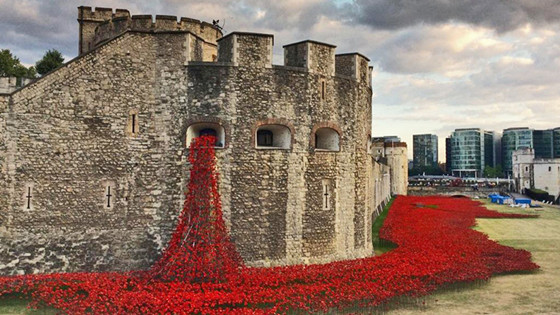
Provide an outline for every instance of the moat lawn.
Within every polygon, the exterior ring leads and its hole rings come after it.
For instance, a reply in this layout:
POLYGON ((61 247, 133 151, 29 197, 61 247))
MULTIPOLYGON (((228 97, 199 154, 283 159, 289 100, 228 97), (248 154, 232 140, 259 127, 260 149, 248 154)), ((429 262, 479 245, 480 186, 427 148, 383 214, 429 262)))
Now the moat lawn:
MULTIPOLYGON (((560 309, 560 209, 545 207, 542 211, 514 209, 506 206, 495 205, 484 201, 489 209, 496 210, 501 212, 539 214, 540 218, 532 219, 477 219, 477 225, 475 229, 487 234, 492 239, 504 245, 527 250, 532 253, 534 261, 542 267, 540 271, 522 274, 511 274, 491 277, 490 281, 475 285, 457 285, 450 289, 443 289, 426 297, 412 301, 399 301, 400 303, 374 309, 369 311, 391 314, 515 314, 530 314, 557 313, 560 309)), ((26 309, 28 301, 16 298, 0 298, 0 314, 55 314, 57 312, 49 309, 33 310, 26 309)), ((367 313, 369 310, 359 310, 367 313)))
POLYGON ((496 276, 492 276, 489 281, 478 285, 459 285, 453 289, 443 289, 420 300, 408 303, 404 302, 398 306, 391 306, 387 314, 486 314, 550 314, 560 312, 560 209, 547 207, 543 207, 541 212, 532 209, 524 210, 501 205, 492 204, 488 201, 483 200, 487 208, 501 212, 512 213, 537 214, 541 217, 534 219, 477 219, 477 225, 474 229, 481 231, 500 244, 530 251, 534 261, 541 267, 540 271, 523 274, 512 274, 496 276))

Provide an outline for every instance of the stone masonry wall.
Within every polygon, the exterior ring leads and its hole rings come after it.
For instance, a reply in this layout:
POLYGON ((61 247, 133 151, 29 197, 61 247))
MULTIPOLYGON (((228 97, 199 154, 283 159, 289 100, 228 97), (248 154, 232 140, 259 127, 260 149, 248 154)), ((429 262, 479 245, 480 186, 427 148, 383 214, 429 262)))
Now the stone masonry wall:
MULTIPOLYGON (((377 197, 371 189, 373 161, 367 151, 368 135, 371 129, 371 89, 366 82, 324 74, 309 73, 303 68, 271 66, 268 60, 273 37, 239 36, 240 66, 225 62, 187 62, 186 46, 192 43, 189 33, 149 33, 127 32, 8 97, 0 95, 0 161, 1 165, 0 230, 0 274, 32 273, 36 272, 126 270, 146 268, 155 260, 169 239, 181 207, 188 176, 186 133, 191 124, 201 122, 217 123, 225 129, 225 148, 216 150, 225 221, 245 263, 256 266, 325 262, 371 255, 371 222, 377 197), (292 139, 290 149, 255 149, 255 135, 258 127, 266 124, 283 125, 290 129, 292 139), (317 125, 333 126, 340 136, 340 152, 315 151, 310 140, 317 125), (132 113, 136 115, 138 130, 130 131, 132 113), (244 52, 262 55, 253 64, 244 52), (320 91, 321 82, 327 83, 324 95, 320 91)), ((220 44, 219 60, 223 61, 222 50, 227 50, 225 38, 220 44)), ((334 64, 324 66, 334 70, 334 64)))
POLYGON ((385 143, 385 154, 387 158, 387 163, 390 168, 391 193, 394 195, 407 195, 408 179, 408 160, 406 143, 392 143, 385 143))
MULTIPOLYGON (((151 35, 131 33, 116 39, 95 51, 80 58, 11 96, 13 104, 1 114, 6 127, 3 132, 5 145, 2 151, 2 176, 6 178, 1 207, 7 209, 8 224, 3 226, 4 230, 0 247, 0 273, 9 273, 94 270, 127 270, 147 267, 157 256, 174 225, 174 220, 181 206, 181 168, 182 150, 174 142, 171 148, 166 130, 169 123, 168 117, 156 101, 156 73, 161 74, 155 61, 164 59, 166 48, 151 35), (138 111, 139 131, 134 137, 125 133, 130 110, 138 111), (32 187, 31 209, 26 208, 26 195, 28 187, 32 187), (106 206, 108 185, 112 187, 111 206, 106 206)), ((184 41, 184 36, 177 36, 177 41, 184 41)))
POLYGON ((327 77, 327 96, 322 100, 318 87, 322 77, 289 67, 262 68, 200 63, 187 66, 189 86, 186 94, 189 98, 184 108, 186 116, 203 121, 207 117, 214 117, 219 121, 228 122, 226 129, 226 147, 219 151, 222 180, 222 194, 225 216, 229 218, 231 233, 244 259, 252 265, 260 266, 281 264, 321 262, 371 255, 371 245, 366 242, 372 210, 369 204, 365 184, 368 173, 367 137, 370 127, 371 108, 370 104, 371 90, 349 79, 327 77), (287 150, 277 149, 267 150, 255 149, 254 138, 256 127, 264 122, 287 125, 293 130, 292 148, 287 150), (341 152, 315 152, 310 145, 311 131, 315 124, 329 122, 341 126, 341 152), (323 208, 323 184, 324 179, 330 182, 332 192, 328 211, 323 208))

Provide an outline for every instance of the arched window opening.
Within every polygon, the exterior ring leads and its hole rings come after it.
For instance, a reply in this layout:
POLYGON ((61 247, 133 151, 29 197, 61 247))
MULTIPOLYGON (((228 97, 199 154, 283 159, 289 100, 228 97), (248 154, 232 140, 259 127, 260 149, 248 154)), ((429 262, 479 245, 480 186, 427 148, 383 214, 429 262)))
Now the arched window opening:
POLYGON ((256 148, 263 149, 290 149, 291 145, 291 133, 290 129, 286 126, 282 125, 276 125, 272 124, 270 125, 264 125, 259 127, 256 132, 256 137, 255 142, 256 148))
POLYGON ((188 148, 195 138, 202 136, 214 136, 216 139, 216 143, 214 147, 223 148, 225 143, 225 132, 224 128, 220 125, 216 123, 196 123, 191 125, 187 128, 186 139, 186 144, 188 148))
POLYGON ((207 128, 200 130, 199 135, 200 136, 210 136, 217 137, 217 131, 215 129, 211 128, 207 128))
POLYGON ((316 130, 315 135, 315 151, 340 151, 340 136, 337 131, 331 128, 323 127, 325 128, 320 128, 316 130))
POLYGON ((257 133, 257 146, 261 146, 272 147, 273 145, 273 132, 269 130, 258 130, 257 133))

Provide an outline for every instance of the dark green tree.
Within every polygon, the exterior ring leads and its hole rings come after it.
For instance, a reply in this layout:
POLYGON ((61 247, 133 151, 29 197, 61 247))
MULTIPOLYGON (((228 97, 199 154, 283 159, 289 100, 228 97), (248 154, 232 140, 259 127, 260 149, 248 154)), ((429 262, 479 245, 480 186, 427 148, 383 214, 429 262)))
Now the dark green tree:
POLYGON ((418 166, 409 171, 409 175, 424 175, 422 174, 429 175, 443 175, 444 173, 442 169, 438 166, 432 165, 434 166, 423 166, 425 167, 418 166))
POLYGON ((61 53, 55 49, 47 51, 41 60, 37 61, 35 67, 37 72, 41 75, 43 75, 59 67, 64 63, 64 59, 61 53))
POLYGON ((2 49, 0 52, 0 76, 14 76, 20 78, 26 77, 29 78, 34 78, 36 75, 35 69, 33 67, 27 68, 20 63, 19 59, 15 56, 7 49, 2 49))
POLYGON ((502 167, 499 163, 496 167, 492 167, 488 165, 487 164, 483 172, 484 177, 489 178, 504 177, 502 167))

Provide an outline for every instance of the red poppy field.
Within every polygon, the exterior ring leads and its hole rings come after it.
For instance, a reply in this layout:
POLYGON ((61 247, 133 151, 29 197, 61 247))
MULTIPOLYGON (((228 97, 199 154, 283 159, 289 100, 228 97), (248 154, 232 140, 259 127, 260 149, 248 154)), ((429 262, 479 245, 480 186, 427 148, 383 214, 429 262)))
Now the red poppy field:
POLYGON ((396 249, 380 256, 320 265, 256 268, 245 267, 227 233, 223 219, 218 191, 212 138, 201 137, 192 145, 189 157, 192 166, 189 185, 184 207, 179 216, 178 224, 169 244, 159 260, 149 270, 117 273, 77 273, 33 275, 0 278, 0 296, 17 293, 30 296, 34 307, 53 307, 64 313, 85 314, 268 314, 292 311, 315 312, 339 308, 376 306, 402 296, 419 297, 451 283, 486 280, 494 274, 534 270, 540 268, 531 261, 530 252, 500 245, 481 233, 471 229, 477 218, 525 218, 530 216, 514 214, 504 214, 488 210, 475 201, 462 198, 434 197, 396 197, 379 236, 398 245, 396 249))

